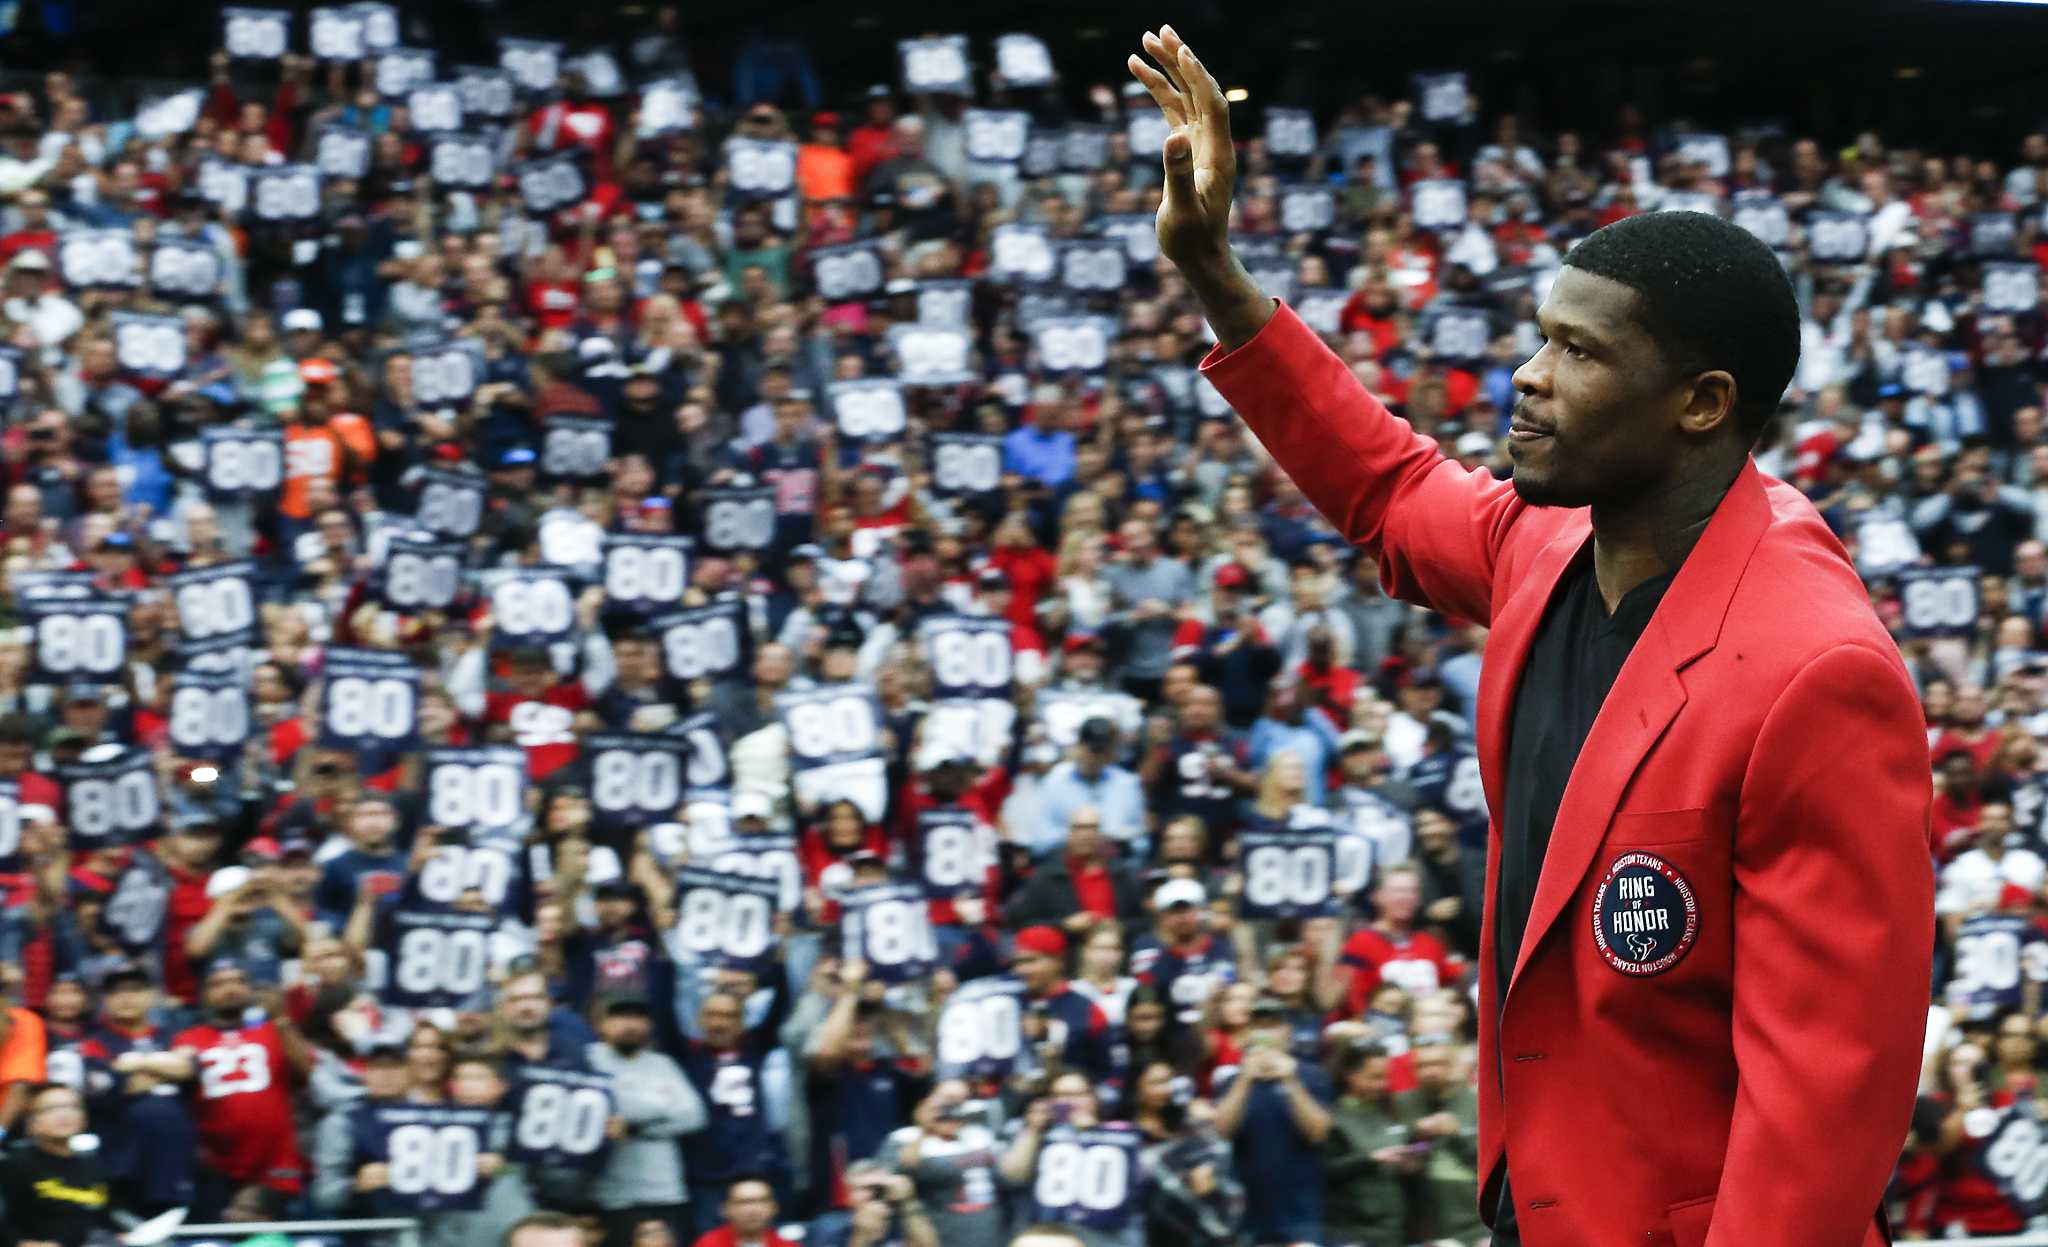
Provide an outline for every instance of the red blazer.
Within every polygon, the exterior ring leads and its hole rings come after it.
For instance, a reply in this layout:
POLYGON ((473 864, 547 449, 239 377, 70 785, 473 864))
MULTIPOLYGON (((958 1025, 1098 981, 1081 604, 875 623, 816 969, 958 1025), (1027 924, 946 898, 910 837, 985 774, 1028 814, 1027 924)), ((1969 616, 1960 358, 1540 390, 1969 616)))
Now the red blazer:
POLYGON ((1491 1218, 1504 1146, 1527 1247, 1851 1247, 1885 1242, 1879 1199, 1909 1129, 1929 996, 1934 880, 1926 845, 1932 784, 1924 724, 1914 686, 1842 547, 1801 493, 1745 465, 1631 653, 1588 736, 1563 796, 1516 966, 1495 965, 1494 906, 1511 701, 1535 631, 1558 580, 1592 549, 1587 510, 1529 507, 1505 480, 1461 468, 1372 397, 1285 305, 1248 345, 1204 360, 1204 372, 1321 511, 1378 563, 1388 594, 1491 626, 1478 697, 1478 747, 1492 824, 1480 964, 1480 1166, 1483 1214, 1491 1218), (1504 1008, 1495 1008, 1503 972, 1511 985, 1504 1008))

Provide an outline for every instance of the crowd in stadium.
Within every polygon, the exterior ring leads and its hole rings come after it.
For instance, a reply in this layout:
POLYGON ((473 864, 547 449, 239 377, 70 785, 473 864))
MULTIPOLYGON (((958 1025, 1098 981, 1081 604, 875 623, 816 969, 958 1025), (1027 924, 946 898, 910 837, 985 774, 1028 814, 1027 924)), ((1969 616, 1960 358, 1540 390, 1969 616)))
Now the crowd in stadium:
MULTIPOLYGON (((1034 37, 905 39, 898 62, 820 72, 797 43, 757 42, 706 91, 674 5, 600 49, 506 37, 497 65, 456 65, 394 5, 224 12, 211 82, 114 109, 62 72, 0 98, 0 1112, 0 1243, 63 1244, 180 1207, 196 1222, 416 1216, 429 1244, 993 1247, 1029 1227, 1084 1247, 1478 1244, 1474 992, 1489 816, 1471 736, 1485 624, 1405 606, 1278 472, 1197 369, 1214 340, 1153 238, 1163 120, 1119 66, 1056 65, 1034 37)), ((1889 148, 1878 134, 1727 133, 1624 111, 1602 132, 1544 133, 1443 72, 1325 114, 1253 98, 1239 104, 1238 252, 1390 406, 1468 470, 1502 473, 1514 368, 1540 344, 1531 316, 1574 240, 1631 213, 1691 209, 1728 215, 1779 250, 1805 310, 1802 361, 1759 465, 1807 491, 1862 571, 1925 694, 1941 919, 1921 1100, 1889 1200, 1903 1238, 2015 1233, 2048 1208, 2040 1078, 2048 969, 2048 443, 2042 420, 2048 135, 2013 150, 1889 148)))

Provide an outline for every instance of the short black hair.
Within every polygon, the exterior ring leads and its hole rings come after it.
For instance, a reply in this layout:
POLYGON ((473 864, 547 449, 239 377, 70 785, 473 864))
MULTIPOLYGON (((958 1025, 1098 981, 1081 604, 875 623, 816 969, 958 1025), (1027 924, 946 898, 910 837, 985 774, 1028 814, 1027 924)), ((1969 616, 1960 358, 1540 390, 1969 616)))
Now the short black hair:
POLYGON ((1561 262, 1630 287, 1638 293, 1637 309, 1645 327, 1680 376, 1721 368, 1734 376, 1737 391, 1736 418, 1750 446, 1760 437, 1794 375, 1801 343, 1800 313, 1793 287, 1774 251, 1747 230, 1706 212, 1670 211, 1629 216, 1594 232, 1571 249, 1561 262))

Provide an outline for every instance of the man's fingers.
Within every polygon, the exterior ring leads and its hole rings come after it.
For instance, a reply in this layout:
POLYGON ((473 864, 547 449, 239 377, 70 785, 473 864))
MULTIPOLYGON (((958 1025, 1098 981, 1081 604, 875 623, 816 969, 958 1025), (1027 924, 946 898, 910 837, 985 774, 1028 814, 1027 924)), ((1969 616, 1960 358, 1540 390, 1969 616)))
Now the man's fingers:
POLYGON ((1167 137, 1163 146, 1164 167, 1168 202, 1196 207, 1197 201, 1193 178, 1193 161, 1191 137, 1186 129, 1176 128, 1167 137))
POLYGON ((1183 123, 1187 111, 1184 103, 1167 80, 1140 57, 1134 54, 1129 57, 1127 64, 1134 77, 1145 86, 1166 117, 1170 125, 1178 126, 1183 123))
POLYGON ((1147 52, 1158 64, 1160 70, 1176 92, 1184 96, 1186 92, 1185 84, 1180 80, 1177 67, 1177 52, 1168 46, 1161 35, 1148 32, 1143 36, 1142 42, 1147 52))
POLYGON ((1188 105, 1190 112, 1222 125, 1228 131, 1228 104, 1217 81, 1201 62, 1192 49, 1183 44, 1180 53, 1183 78, 1189 85, 1188 105))
POLYGON ((1166 54, 1163 63, 1167 66, 1169 75, 1185 93, 1188 85, 1181 72, 1180 55, 1185 43, 1169 23, 1160 27, 1159 38, 1166 54))

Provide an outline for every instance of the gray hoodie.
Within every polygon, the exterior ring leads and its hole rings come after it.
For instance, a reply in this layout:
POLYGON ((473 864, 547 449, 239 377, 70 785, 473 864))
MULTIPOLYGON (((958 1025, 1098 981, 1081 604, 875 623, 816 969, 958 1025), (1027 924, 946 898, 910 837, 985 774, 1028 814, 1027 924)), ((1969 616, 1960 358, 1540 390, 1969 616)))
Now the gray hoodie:
POLYGON ((593 1193, 599 1207, 606 1210, 685 1203, 689 1198, 678 1137, 704 1128, 707 1118, 703 1101, 678 1065, 670 1057, 649 1049, 627 1057, 602 1042, 588 1046, 586 1056, 591 1070, 612 1075, 616 1110, 627 1124, 627 1136, 613 1143, 608 1163, 598 1178, 593 1193))

